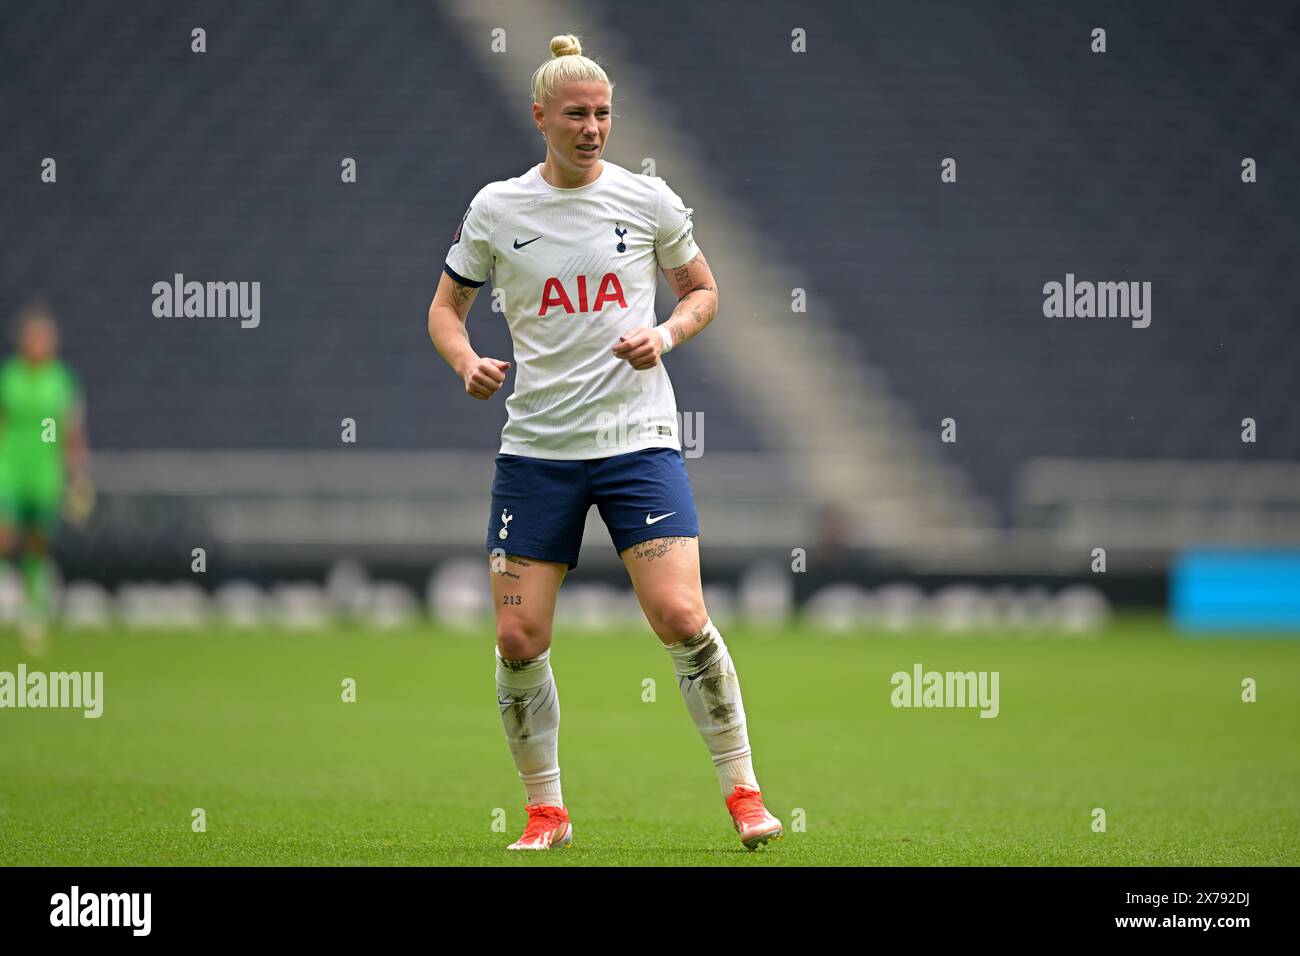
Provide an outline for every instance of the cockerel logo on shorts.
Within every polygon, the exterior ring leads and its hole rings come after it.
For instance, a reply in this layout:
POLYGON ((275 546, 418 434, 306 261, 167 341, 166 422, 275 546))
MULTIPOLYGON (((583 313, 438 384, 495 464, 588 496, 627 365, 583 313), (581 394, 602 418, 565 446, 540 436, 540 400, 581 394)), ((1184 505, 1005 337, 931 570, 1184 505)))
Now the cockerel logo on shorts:
POLYGON ((504 508, 501 516, 502 526, 498 533, 500 539, 505 540, 508 536, 507 526, 510 521, 513 520, 513 516, 509 514, 507 510, 504 508))

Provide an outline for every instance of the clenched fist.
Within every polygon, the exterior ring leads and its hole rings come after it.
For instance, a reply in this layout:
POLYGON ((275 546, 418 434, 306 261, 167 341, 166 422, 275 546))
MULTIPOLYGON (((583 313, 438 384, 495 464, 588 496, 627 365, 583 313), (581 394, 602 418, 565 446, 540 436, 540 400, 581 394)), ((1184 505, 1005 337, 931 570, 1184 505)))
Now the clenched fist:
POLYGON ((467 368, 464 377, 466 392, 470 397, 481 400, 489 400, 504 384, 506 371, 511 367, 511 362, 483 357, 467 368))
POLYGON ((663 340, 655 329, 638 328, 622 335, 612 349, 613 355, 628 362, 634 369, 643 370, 652 368, 658 364, 663 347, 663 340))

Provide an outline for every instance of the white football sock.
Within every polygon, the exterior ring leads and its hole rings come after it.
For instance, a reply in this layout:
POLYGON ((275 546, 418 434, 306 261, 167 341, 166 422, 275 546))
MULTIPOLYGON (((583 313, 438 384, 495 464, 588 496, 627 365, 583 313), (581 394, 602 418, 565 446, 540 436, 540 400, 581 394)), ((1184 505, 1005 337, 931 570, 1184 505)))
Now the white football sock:
POLYGON ((752 767, 752 757, 747 734, 747 724, 736 671, 721 635, 710 619, 700 633, 688 639, 664 646, 672 658, 687 708, 710 752, 724 797, 730 796, 736 785, 759 789, 752 767))
POLYGON ((558 759, 558 730, 560 719, 558 696, 549 663, 549 649, 537 658, 524 661, 506 661, 496 650, 496 676, 498 701, 506 737, 520 777, 525 786, 527 804, 563 806, 558 759))

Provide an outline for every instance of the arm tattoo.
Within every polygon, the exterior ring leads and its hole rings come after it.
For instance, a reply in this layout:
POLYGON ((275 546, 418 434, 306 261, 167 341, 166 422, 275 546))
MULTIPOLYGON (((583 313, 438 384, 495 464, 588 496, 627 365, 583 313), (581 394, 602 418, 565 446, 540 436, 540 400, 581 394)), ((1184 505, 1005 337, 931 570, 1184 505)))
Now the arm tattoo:
POLYGON ((474 294, 476 290, 472 287, 464 285, 453 280, 452 287, 453 304, 458 308, 471 298, 474 294))
POLYGON ((706 282, 687 288, 690 278, 691 267, 697 263, 707 266, 707 262, 702 253, 698 253, 695 257, 687 263, 674 269, 673 274, 674 291, 678 296, 679 300, 689 294, 696 291, 707 291, 712 292, 716 291, 712 285, 706 282))
POLYGON ((674 291, 680 291, 689 281, 689 277, 691 261, 678 267, 673 270, 674 291))
POLYGON ((701 252, 688 262, 671 270, 673 290, 678 296, 678 303, 668 324, 674 347, 685 342, 704 328, 716 312, 716 289, 710 281, 704 281, 690 288, 692 266, 696 264, 708 265, 701 252), (714 304, 696 299, 689 303, 685 301, 696 292, 705 292, 714 295, 714 304), (679 322, 670 321, 680 314, 683 319, 679 322))

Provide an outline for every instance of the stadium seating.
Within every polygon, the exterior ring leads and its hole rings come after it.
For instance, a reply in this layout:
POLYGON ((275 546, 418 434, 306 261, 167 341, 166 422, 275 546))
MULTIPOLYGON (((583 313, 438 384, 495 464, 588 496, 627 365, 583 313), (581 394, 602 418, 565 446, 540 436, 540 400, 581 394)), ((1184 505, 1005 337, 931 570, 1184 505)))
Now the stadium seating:
MULTIPOLYGON (((762 0, 744 5, 745 42, 733 42, 734 5, 696 4, 665 20, 653 5, 611 4, 601 14, 696 139, 718 186, 751 209, 771 254, 807 278, 810 319, 834 317, 855 347, 834 357, 841 374, 879 374, 927 431, 955 417, 959 441, 937 446, 1009 520, 1018 476, 1034 458, 1294 459, 1300 456, 1288 327, 1300 289, 1293 253, 1300 187, 1285 171, 1299 144, 1283 121, 1295 104, 1294 20, 1246 7, 1225 21, 1211 2, 1180 4, 1177 21, 1117 1, 1073 10, 1019 2, 978 9, 965 4, 799 6, 762 0), (1152 282, 1152 326, 1138 330, 1123 318, 1045 318, 1042 287, 1071 273, 1082 280, 1152 282), (1206 82, 1205 62, 1235 58, 1231 82, 1206 82), (1259 162, 1259 183, 1240 181, 1244 156, 1259 162), (1089 51, 1095 26, 1108 30, 1108 53, 1089 51), (957 159, 957 183, 939 183, 943 158, 957 159), (1240 442, 1242 418, 1257 419, 1257 443, 1240 442), (793 29, 806 30, 807 53, 791 52, 793 29)), ((6 223, 0 267, 0 312, 12 316, 32 293, 50 298, 65 327, 65 351, 89 394, 91 440, 97 448, 318 449, 337 447, 342 418, 357 420, 358 443, 372 449, 494 449, 504 414, 501 402, 471 403, 428 344, 424 316, 453 228, 475 189, 540 159, 538 142, 503 116, 526 105, 503 99, 434 6, 364 0, 340 7, 141 3, 129 19, 103 4, 33 5, 10 11, 0 41, 1 99, 8 133, 0 144, 6 223), (254 330, 223 319, 158 319, 150 312, 151 286, 178 271, 202 280, 260 281, 262 320, 254 330), (58 184, 40 182, 40 160, 57 159, 58 184), (358 159, 358 182, 339 181, 343 157, 358 159), (205 28, 207 53, 191 53, 191 29, 205 28)), ((764 424, 687 348, 670 360, 681 409, 708 409, 710 449, 763 450, 764 424)), ((469 322, 483 353, 508 354, 505 324, 483 296, 469 322)))

